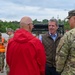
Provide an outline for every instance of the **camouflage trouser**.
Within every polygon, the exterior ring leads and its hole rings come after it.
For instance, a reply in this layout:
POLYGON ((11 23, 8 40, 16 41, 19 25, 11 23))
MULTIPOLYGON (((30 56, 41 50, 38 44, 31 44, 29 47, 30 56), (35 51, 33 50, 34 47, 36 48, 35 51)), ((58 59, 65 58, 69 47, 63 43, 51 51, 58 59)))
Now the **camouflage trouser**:
POLYGON ((6 70, 6 74, 8 75, 9 71, 9 67, 7 63, 6 64, 6 68, 5 66, 6 70))
POLYGON ((5 53, 0 53, 0 70, 3 70, 4 66, 4 65, 5 53))

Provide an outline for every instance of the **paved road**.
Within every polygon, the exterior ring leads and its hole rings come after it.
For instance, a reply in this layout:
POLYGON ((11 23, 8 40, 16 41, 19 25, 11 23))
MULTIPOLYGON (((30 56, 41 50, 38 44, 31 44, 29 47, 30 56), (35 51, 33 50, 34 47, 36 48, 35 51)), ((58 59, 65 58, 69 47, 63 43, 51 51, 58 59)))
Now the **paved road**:
POLYGON ((6 75, 6 72, 2 73, 0 73, 0 75, 6 75))
POLYGON ((1 73, 0 71, 0 75, 6 75, 5 66, 4 69, 4 73, 1 73))

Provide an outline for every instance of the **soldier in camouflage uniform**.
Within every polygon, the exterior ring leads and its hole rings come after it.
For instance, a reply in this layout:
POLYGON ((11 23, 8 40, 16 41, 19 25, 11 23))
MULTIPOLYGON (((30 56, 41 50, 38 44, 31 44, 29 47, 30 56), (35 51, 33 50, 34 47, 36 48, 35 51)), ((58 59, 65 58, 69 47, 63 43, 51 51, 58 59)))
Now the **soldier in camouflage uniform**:
POLYGON ((59 73, 61 73, 61 75, 75 75, 75 10, 71 10, 73 11, 69 11, 67 19, 69 20, 70 27, 73 28, 73 29, 65 33, 63 37, 61 39, 59 44, 57 48, 56 57, 56 68, 59 73))
POLYGON ((2 74, 4 72, 3 68, 4 70, 4 65, 5 53, 5 48, 4 43, 6 43, 6 41, 2 36, 1 31, 0 34, 0 70, 2 74))
POLYGON ((13 37, 14 31, 13 29, 9 28, 8 28, 6 33, 10 36, 9 37, 8 40, 13 37))
MULTIPOLYGON (((6 32, 9 36, 8 39, 8 41, 12 38, 14 34, 14 30, 10 28, 8 28, 6 32)), ((9 71, 9 67, 6 62, 6 74, 8 75, 9 71)))

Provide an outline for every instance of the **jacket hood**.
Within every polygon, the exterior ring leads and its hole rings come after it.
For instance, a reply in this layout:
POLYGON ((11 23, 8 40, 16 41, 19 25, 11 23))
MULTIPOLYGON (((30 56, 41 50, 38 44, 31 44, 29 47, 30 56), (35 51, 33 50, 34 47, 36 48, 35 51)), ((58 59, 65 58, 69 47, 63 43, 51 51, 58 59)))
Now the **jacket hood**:
POLYGON ((17 30, 14 34, 13 40, 17 41, 15 42, 23 43, 27 42, 33 39, 34 37, 31 33, 24 29, 21 29, 17 30))

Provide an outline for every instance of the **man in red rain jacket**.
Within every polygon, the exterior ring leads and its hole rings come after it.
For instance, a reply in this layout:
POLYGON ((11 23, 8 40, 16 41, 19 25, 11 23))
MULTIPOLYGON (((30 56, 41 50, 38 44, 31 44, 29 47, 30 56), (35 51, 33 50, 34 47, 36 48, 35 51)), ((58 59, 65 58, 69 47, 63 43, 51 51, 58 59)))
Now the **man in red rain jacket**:
POLYGON ((26 17, 26 16, 22 18, 20 22, 20 29, 15 31, 13 38, 9 41, 7 49, 6 57, 7 63, 9 66, 10 72, 9 70, 9 75, 45 75, 45 65, 46 59, 45 52, 44 48, 42 44, 39 40, 39 39, 32 35, 31 33, 33 26, 32 19, 30 17, 26 17))

